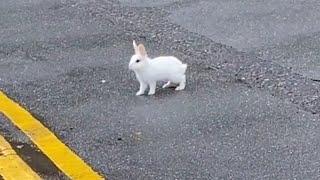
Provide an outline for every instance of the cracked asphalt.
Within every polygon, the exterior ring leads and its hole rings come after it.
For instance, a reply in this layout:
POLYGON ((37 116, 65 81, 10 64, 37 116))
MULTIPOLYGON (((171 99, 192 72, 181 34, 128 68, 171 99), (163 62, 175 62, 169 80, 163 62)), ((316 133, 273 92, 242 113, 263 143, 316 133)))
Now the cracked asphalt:
MULTIPOLYGON (((166 0, 162 1, 148 0, 50 0, 10 1, 0 0, 0 89, 24 106, 96 170, 110 179, 320 179, 320 148, 318 140, 320 136, 320 55, 320 3, 316 0, 253 1, 219 0, 166 0), (169 89, 157 89, 155 96, 134 96, 139 87, 133 73, 128 70, 127 65, 133 52, 132 39, 144 43, 151 57, 162 55, 174 55, 188 64, 186 90, 179 92, 169 89)), ((1 116, 0 133, 18 142, 31 143, 1 116)))

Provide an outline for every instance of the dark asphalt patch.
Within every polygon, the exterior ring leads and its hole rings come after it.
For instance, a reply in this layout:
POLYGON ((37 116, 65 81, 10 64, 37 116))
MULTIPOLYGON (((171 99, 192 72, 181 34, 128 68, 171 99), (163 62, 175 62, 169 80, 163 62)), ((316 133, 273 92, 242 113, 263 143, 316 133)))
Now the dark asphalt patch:
POLYGON ((0 114, 0 123, 1 121, 0 130, 0 134, 4 136, 11 146, 17 153, 26 163, 28 165, 40 176, 45 179, 68 179, 51 161, 51 160, 46 157, 24 134, 13 125, 10 122, 7 118, 0 114))
POLYGON ((38 175, 44 179, 57 179, 66 180, 68 179, 43 153, 33 145, 32 145, 25 143, 10 141, 11 140, 7 141, 12 145, 13 148, 22 159, 35 171, 38 175))

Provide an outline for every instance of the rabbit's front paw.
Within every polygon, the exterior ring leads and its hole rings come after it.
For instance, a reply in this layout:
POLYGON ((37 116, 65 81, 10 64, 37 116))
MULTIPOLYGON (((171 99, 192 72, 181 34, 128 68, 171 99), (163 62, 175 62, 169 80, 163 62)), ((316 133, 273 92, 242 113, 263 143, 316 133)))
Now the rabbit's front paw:
POLYGON ((136 94, 136 96, 140 96, 141 95, 145 93, 142 91, 138 91, 136 94))
POLYGON ((186 87, 180 86, 179 86, 174 89, 177 91, 179 91, 184 89, 186 87))
POLYGON ((149 91, 148 95, 154 95, 155 93, 155 91, 149 91))

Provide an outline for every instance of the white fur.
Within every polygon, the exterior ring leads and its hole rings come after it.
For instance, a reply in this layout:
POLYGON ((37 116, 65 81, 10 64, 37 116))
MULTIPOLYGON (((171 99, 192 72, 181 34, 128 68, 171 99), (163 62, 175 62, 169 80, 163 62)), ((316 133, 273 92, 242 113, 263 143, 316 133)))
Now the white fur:
POLYGON ((148 57, 144 47, 141 43, 138 47, 134 40, 133 43, 134 49, 136 54, 132 56, 129 65, 129 69, 134 71, 137 78, 140 84, 140 88, 136 95, 143 95, 149 85, 149 95, 153 95, 155 93, 156 85, 157 81, 169 81, 162 87, 165 88, 171 86, 172 83, 179 84, 176 90, 184 90, 186 82, 186 78, 185 73, 187 68, 187 64, 183 64, 180 60, 175 57, 171 56, 162 56, 152 59, 148 57), (136 61, 139 60, 139 62, 136 61))

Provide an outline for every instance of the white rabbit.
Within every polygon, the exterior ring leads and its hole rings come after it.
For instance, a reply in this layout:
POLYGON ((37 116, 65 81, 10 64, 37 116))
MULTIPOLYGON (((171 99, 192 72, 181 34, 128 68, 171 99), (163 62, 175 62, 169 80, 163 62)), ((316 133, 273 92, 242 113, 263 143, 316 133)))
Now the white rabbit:
POLYGON ((149 91, 148 95, 152 95, 155 93, 156 85, 156 81, 169 81, 162 87, 165 88, 171 86, 171 82, 172 83, 180 84, 174 90, 184 90, 186 83, 186 78, 185 73, 187 68, 187 64, 184 64, 179 60, 175 57, 171 56, 162 56, 152 59, 149 58, 146 52, 145 48, 143 44, 137 45, 133 40, 133 45, 135 53, 131 58, 129 65, 129 69, 134 71, 137 78, 140 84, 140 88, 136 95, 143 95, 149 84, 149 91))

